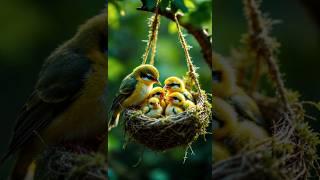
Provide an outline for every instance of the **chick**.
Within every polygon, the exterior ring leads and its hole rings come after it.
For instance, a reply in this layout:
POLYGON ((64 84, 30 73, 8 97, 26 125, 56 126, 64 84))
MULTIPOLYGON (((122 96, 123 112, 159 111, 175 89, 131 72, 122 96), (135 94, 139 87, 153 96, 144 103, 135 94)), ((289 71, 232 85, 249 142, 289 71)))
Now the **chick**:
POLYGON ((149 94, 149 98, 155 97, 159 99, 160 103, 160 105, 163 107, 161 108, 165 108, 166 107, 165 96, 165 90, 161 87, 156 87, 154 88, 153 88, 149 94))
POLYGON ((169 116, 170 115, 176 115, 182 112, 183 112, 183 106, 185 102, 185 98, 182 94, 178 92, 176 92, 169 94, 167 97, 167 106, 165 110, 165 115, 169 116))
POLYGON ((117 126, 119 119, 120 114, 123 109, 133 106, 137 106, 143 103, 143 102, 148 96, 153 87, 153 84, 157 83, 160 84, 159 80, 159 73, 157 69, 152 65, 145 64, 137 67, 133 70, 133 72, 128 75, 123 79, 119 89, 118 93, 114 99, 110 111, 110 117, 108 125, 108 130, 111 130, 112 128, 117 126))
POLYGON ((244 148, 250 148, 250 145, 254 145, 255 143, 260 142, 268 138, 269 136, 266 130, 258 125, 251 121, 242 121, 238 123, 237 128, 230 132, 231 142, 233 145, 237 150, 241 150, 244 148))
POLYGON ((153 97, 149 99, 147 104, 142 108, 143 113, 147 116, 149 117, 156 118, 160 117, 162 115, 163 109, 158 98, 153 97))
POLYGON ((179 92, 183 94, 186 100, 194 101, 193 100, 193 98, 191 94, 188 90, 185 89, 185 85, 183 81, 180 78, 172 76, 173 77, 170 77, 165 80, 165 84, 164 89, 166 89, 168 92, 168 94, 175 92, 179 92))
POLYGON ((220 97, 226 100, 233 105, 239 116, 239 118, 250 120, 260 125, 265 127, 266 124, 257 105, 252 98, 245 93, 244 90, 237 86, 235 74, 234 70, 227 60, 223 58, 217 54, 214 54, 213 57, 214 58, 213 63, 213 69, 212 73, 213 79, 213 83, 212 87, 213 91, 213 95, 220 97))
POLYGON ((218 97, 214 97, 213 101, 214 121, 218 121, 220 124, 220 126, 214 128, 213 132, 213 136, 215 140, 224 141, 228 141, 234 147, 238 150, 242 149, 243 147, 252 143, 255 143, 268 137, 266 130, 251 121, 241 121, 237 118, 237 114, 233 107, 228 103, 222 99, 218 97))
POLYGON ((214 139, 219 140, 229 137, 232 132, 234 132, 237 127, 238 123, 238 121, 237 114, 232 106, 228 103, 222 99, 218 97, 213 97, 212 105, 214 118, 213 121, 214 127, 213 131, 213 135, 214 139), (217 124, 219 125, 214 125, 217 124))
POLYGON ((216 163, 223 160, 227 159, 232 156, 231 155, 231 154, 227 147, 223 144, 216 141, 213 141, 212 148, 212 159, 214 163, 216 163))
POLYGON ((191 109, 191 108, 195 108, 196 106, 192 101, 188 100, 186 100, 183 105, 184 110, 191 109))
POLYGON ((106 55, 107 47, 107 13, 106 12, 94 17, 81 26, 76 34, 69 40, 56 49, 52 53, 45 61, 39 74, 38 80, 34 90, 21 110, 18 115, 9 147, 8 151, 1 159, 0 164, 12 154, 18 152, 13 171, 10 179, 24 179, 28 171, 29 166, 39 153, 41 153, 46 145, 54 145, 59 144, 64 141, 92 141, 98 136, 107 132, 105 121, 107 117, 106 104, 104 100, 107 81, 107 59, 106 55))

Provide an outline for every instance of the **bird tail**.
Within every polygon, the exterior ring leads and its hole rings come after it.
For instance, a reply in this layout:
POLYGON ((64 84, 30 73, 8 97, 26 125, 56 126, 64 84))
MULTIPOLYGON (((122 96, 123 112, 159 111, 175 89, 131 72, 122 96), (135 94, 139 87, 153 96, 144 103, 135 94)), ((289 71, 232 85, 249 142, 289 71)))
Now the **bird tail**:
POLYGON ((108 131, 110 131, 110 130, 118 125, 120 115, 120 111, 119 110, 115 110, 111 112, 113 113, 109 115, 112 117, 109 118, 108 127, 108 131))

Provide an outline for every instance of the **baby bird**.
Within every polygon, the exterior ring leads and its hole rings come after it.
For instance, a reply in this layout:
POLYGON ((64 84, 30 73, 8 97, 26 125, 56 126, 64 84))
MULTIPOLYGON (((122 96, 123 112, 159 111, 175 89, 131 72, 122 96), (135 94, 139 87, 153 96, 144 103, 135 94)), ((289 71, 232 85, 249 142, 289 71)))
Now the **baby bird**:
POLYGON ((117 126, 119 119, 120 114, 123 109, 133 106, 137 106, 141 104, 148 96, 153 87, 153 84, 157 83, 160 84, 159 80, 159 72, 153 65, 146 64, 136 67, 133 72, 126 76, 123 80, 120 86, 118 93, 114 99, 109 113, 111 113, 108 125, 109 132, 112 128, 117 126))
POLYGON ((163 107, 161 108, 165 108, 166 107, 165 96, 165 90, 161 87, 156 87, 154 88, 150 91, 149 98, 155 97, 159 99, 160 103, 160 105, 163 107))
POLYGON ((188 90, 185 89, 185 85, 183 81, 180 78, 172 76, 173 77, 170 77, 165 80, 165 84, 164 89, 166 89, 169 95, 170 94, 174 92, 179 92, 183 94, 186 100, 191 101, 193 102, 193 98, 191 94, 188 90))
POLYGON ((142 110, 145 115, 149 117, 156 118, 160 117, 162 115, 163 109, 158 98, 154 97, 153 97, 149 99, 147 104, 144 106, 142 110))
POLYGON ((191 108, 195 108, 196 106, 192 101, 188 100, 187 99, 183 105, 184 110, 191 109, 191 108))
POLYGON ((170 115, 176 115, 182 112, 183 112, 183 106, 185 102, 185 98, 182 94, 178 92, 176 92, 169 94, 167 97, 167 106, 165 110, 165 115, 169 116, 170 115))
POLYGON ((257 105, 252 98, 245 93, 244 90, 237 86, 236 81, 235 72, 232 66, 228 63, 226 59, 223 59, 219 54, 214 54, 213 57, 214 58, 213 63, 213 69, 212 73, 213 79, 213 83, 212 87, 213 91, 213 95, 220 97, 226 100, 234 107, 238 114, 240 118, 252 121, 256 123, 261 126, 265 126, 266 124, 257 105))

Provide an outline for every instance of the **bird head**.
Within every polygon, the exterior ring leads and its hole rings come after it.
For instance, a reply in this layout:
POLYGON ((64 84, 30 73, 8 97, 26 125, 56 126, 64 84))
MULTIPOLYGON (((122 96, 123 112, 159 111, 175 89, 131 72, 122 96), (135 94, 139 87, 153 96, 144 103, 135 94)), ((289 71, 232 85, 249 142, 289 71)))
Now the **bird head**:
POLYGON ((149 95, 149 97, 157 97, 155 98, 163 99, 165 94, 165 92, 163 88, 161 87, 156 87, 152 89, 149 95))
POLYGON ((87 50, 93 50, 91 49, 102 51, 100 52, 106 53, 107 51, 107 43, 108 45, 107 38, 107 23, 108 15, 106 11, 103 11, 103 12, 96 16, 88 20, 87 22, 80 26, 78 31, 76 35, 73 39, 72 44, 76 46, 77 47, 81 47, 87 50))
POLYGON ((216 53, 213 53, 213 69, 212 74, 213 86, 212 84, 213 94, 216 96, 223 97, 227 97, 231 95, 236 89, 236 77, 234 68, 229 64, 228 59, 224 58, 216 53))
POLYGON ((170 92, 168 93, 173 92, 181 92, 185 87, 184 83, 183 82, 180 78, 172 76, 173 77, 170 77, 165 80, 165 84, 164 88, 168 91, 170 92))
POLYGON ((154 98, 150 98, 148 101, 148 104, 154 109, 156 109, 160 107, 160 103, 158 98, 152 97, 154 98))
POLYGON ((185 103, 185 98, 183 94, 182 96, 182 94, 178 92, 175 92, 170 94, 167 96, 167 100, 169 104, 170 103, 174 105, 181 106, 185 103))
POLYGON ((133 71, 133 72, 135 76, 138 81, 142 82, 147 85, 151 85, 156 83, 161 85, 160 81, 159 80, 159 73, 157 69, 152 65, 146 64, 136 67, 133 71))

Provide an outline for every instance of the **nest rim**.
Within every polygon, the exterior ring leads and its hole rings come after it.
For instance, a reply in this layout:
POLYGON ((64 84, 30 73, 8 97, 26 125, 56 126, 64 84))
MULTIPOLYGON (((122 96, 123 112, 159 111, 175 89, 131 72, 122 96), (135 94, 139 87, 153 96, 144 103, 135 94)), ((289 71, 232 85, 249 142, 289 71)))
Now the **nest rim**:
POLYGON ((196 108, 191 108, 183 112, 176 115, 164 116, 157 118, 152 118, 147 116, 143 114, 141 110, 133 109, 126 109, 123 116, 124 122, 124 129, 126 136, 130 138, 127 140, 143 145, 152 150, 162 152, 173 148, 180 147, 186 147, 191 145, 201 135, 207 134, 206 128, 209 126, 211 114, 211 107, 206 95, 204 93, 200 93, 203 94, 195 96, 196 104, 196 108))

